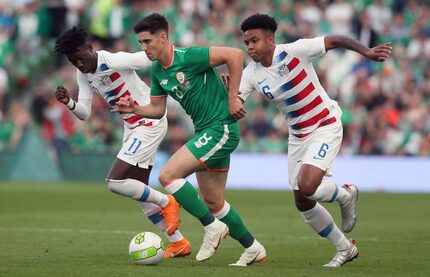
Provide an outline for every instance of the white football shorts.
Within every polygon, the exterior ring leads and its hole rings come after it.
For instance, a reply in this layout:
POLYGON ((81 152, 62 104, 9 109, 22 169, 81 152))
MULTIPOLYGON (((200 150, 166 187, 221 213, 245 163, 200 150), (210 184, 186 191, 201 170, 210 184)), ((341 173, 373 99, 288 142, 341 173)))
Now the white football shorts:
POLYGON ((317 167, 326 172, 325 176, 332 176, 331 170, 334 160, 340 149, 343 136, 343 128, 339 118, 335 122, 326 126, 320 127, 313 132, 313 133, 302 139, 291 136, 290 135, 288 147, 288 167, 289 185, 292 190, 299 190, 298 185, 298 175, 302 165, 305 164, 309 164, 317 167))
POLYGON ((137 165, 138 167, 146 169, 154 164, 157 150, 167 131, 168 125, 166 115, 162 119, 155 121, 152 126, 148 126, 142 125, 132 129, 125 128, 123 140, 123 145, 118 154, 117 158, 132 165, 137 165))

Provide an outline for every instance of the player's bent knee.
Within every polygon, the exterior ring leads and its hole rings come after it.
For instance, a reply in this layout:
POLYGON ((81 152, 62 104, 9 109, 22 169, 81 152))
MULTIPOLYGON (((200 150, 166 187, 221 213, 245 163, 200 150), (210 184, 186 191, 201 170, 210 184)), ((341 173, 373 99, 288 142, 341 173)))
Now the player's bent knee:
POLYGON ((162 169, 159 176, 159 181, 162 186, 165 186, 176 179, 181 178, 179 177, 174 178, 176 177, 171 173, 171 171, 164 169, 162 169))
POLYGON ((314 194, 316 190, 312 184, 307 182, 303 182, 298 184, 299 190, 307 197, 308 197, 314 194))
POLYGON ((225 200, 223 199, 209 199, 206 197, 203 198, 204 202, 210 211, 212 213, 213 213, 217 212, 223 208, 225 200))
POLYGON ((117 194, 118 194, 132 198, 138 201, 141 194, 141 192, 139 195, 140 189, 132 184, 127 184, 127 180, 119 180, 107 179, 108 187, 109 190, 117 194))

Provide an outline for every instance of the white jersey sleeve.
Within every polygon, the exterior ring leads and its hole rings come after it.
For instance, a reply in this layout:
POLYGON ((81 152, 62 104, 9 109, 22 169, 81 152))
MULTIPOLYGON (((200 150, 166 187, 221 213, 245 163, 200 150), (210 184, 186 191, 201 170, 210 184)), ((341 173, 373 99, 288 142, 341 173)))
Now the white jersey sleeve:
POLYGON ((250 63, 244 70, 242 76, 239 88, 239 97, 243 99, 245 102, 249 95, 255 90, 254 83, 254 82, 252 78, 252 63, 250 63))
POLYGON ((116 71, 136 70, 140 70, 150 68, 152 63, 151 62, 144 51, 133 53, 123 52, 111 53, 104 50, 104 57, 106 65, 116 71))
POLYGON ((75 109, 71 111, 81 120, 86 120, 90 117, 91 113, 91 109, 92 103, 93 93, 91 88, 88 84, 83 75, 78 69, 77 72, 77 81, 79 89, 78 100, 75 109))
POLYGON ((289 48, 289 52, 293 55, 298 57, 299 59, 302 58, 306 59, 310 61, 311 61, 320 57, 326 53, 325 45, 324 41, 324 37, 315 37, 317 38, 307 39, 301 39, 289 44, 287 44, 289 48))

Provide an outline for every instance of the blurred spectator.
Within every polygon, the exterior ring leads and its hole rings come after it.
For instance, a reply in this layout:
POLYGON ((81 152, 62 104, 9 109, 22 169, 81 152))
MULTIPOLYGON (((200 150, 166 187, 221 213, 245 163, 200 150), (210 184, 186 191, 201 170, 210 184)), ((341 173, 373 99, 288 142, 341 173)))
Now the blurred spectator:
POLYGON ((18 102, 14 102, 11 104, 10 113, 4 113, 0 118, 0 150, 9 149, 15 149, 21 141, 23 134, 30 120, 30 117, 24 106, 18 102))
POLYGON ((384 0, 375 0, 374 2, 369 5, 366 9, 366 12, 370 19, 370 23, 372 27, 377 33, 382 34, 386 33, 389 28, 390 23, 392 19, 392 12, 390 8, 385 4, 384 0))
POLYGON ((349 35, 351 32, 351 25, 354 14, 353 6, 349 2, 342 0, 336 0, 329 4, 325 12, 325 17, 329 24, 330 28, 329 33, 333 34, 342 35, 349 35))
MULTIPOLYGON (((132 29, 133 24, 149 13, 155 12, 164 13, 171 23, 170 35, 176 46, 181 47, 208 45, 223 45, 243 47, 243 38, 239 28, 240 21, 253 12, 272 14, 278 21, 277 43, 292 42, 300 38, 332 34, 342 34, 355 37, 370 47, 389 40, 393 46, 393 59, 383 64, 373 63, 349 51, 332 51, 316 62, 316 70, 328 94, 339 102, 343 111, 344 137, 342 154, 413 155, 430 155, 430 87, 430 9, 428 1, 375 0, 347 1, 341 0, 323 1, 313 0, 299 1, 185 0, 181 1, 173 0, 97 0, 93 1, 73 0, 30 0, 10 1, 0 0, 0 137, 3 147, 16 144, 27 124, 17 123, 17 110, 23 109, 24 103, 32 103, 33 120, 41 126, 46 139, 57 149, 59 156, 63 151, 82 152, 106 152, 117 148, 122 136, 119 119, 107 110, 104 102, 94 98, 91 119, 88 125, 68 116, 69 112, 51 103, 52 92, 57 85, 66 85, 75 97, 77 92, 75 69, 68 64, 55 63, 55 57, 52 53, 52 39, 59 33, 75 25, 86 27, 94 37, 94 48, 114 51, 141 51, 132 29)), ((278 153, 287 151, 285 144, 288 136, 285 120, 274 107, 262 109, 267 103, 257 94, 252 94, 246 104, 247 116, 240 121, 242 138, 237 151, 278 153)), ((183 113, 172 101, 168 101, 169 130, 160 148, 165 151, 174 152, 192 135, 193 131, 189 116, 183 113)), ((150 72, 140 72, 142 78, 147 80, 150 72)), ((226 68, 221 66, 220 71, 225 72, 226 68)))
POLYGON ((356 36, 358 41, 367 46, 371 48, 377 45, 378 38, 378 34, 375 32, 370 23, 369 16, 365 13, 364 13, 360 15, 359 20, 356 26, 355 30, 356 36))

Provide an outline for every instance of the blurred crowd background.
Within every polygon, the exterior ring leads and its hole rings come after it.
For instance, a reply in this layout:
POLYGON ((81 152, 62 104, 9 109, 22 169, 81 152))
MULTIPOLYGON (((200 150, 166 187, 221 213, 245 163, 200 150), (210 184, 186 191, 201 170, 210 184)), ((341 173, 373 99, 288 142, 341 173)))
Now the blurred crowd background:
MULTIPOLYGON (((73 98, 77 99, 76 69, 62 57, 52 52, 55 38, 65 30, 74 26, 84 26, 91 34, 95 48, 111 51, 140 51, 132 29, 135 22, 153 12, 164 14, 170 22, 170 38, 176 46, 223 45, 244 48, 240 26, 241 20, 254 13, 268 13, 278 20, 277 43, 293 42, 298 39, 331 34, 350 35, 369 47, 390 41, 394 51, 392 59, 384 64, 371 62, 350 51, 332 50, 315 64, 321 82, 330 96, 338 101, 343 111, 344 137, 341 155, 430 155, 430 144, 424 139, 430 132, 430 5, 427 1, 412 0, 296 1, 281 0, 269 1, 219 0, 141 0, 96 0, 92 1, 76 0, 0 0, 0 151, 10 151, 18 147, 28 128, 37 128, 58 156, 65 152, 80 153, 115 153, 120 149, 123 129, 121 119, 110 111, 102 98, 94 97, 91 119, 87 123, 76 119, 65 106, 56 101, 53 93, 59 84, 68 88, 73 98)), ((245 103, 249 114, 241 121, 242 139, 237 152, 285 153, 287 149, 288 126, 282 116, 256 93, 245 103)), ((187 141, 193 133, 191 122, 175 102, 169 101, 168 113, 169 131, 160 149, 171 153, 187 141)), ((149 84, 149 72, 142 71, 140 75, 149 84)))

